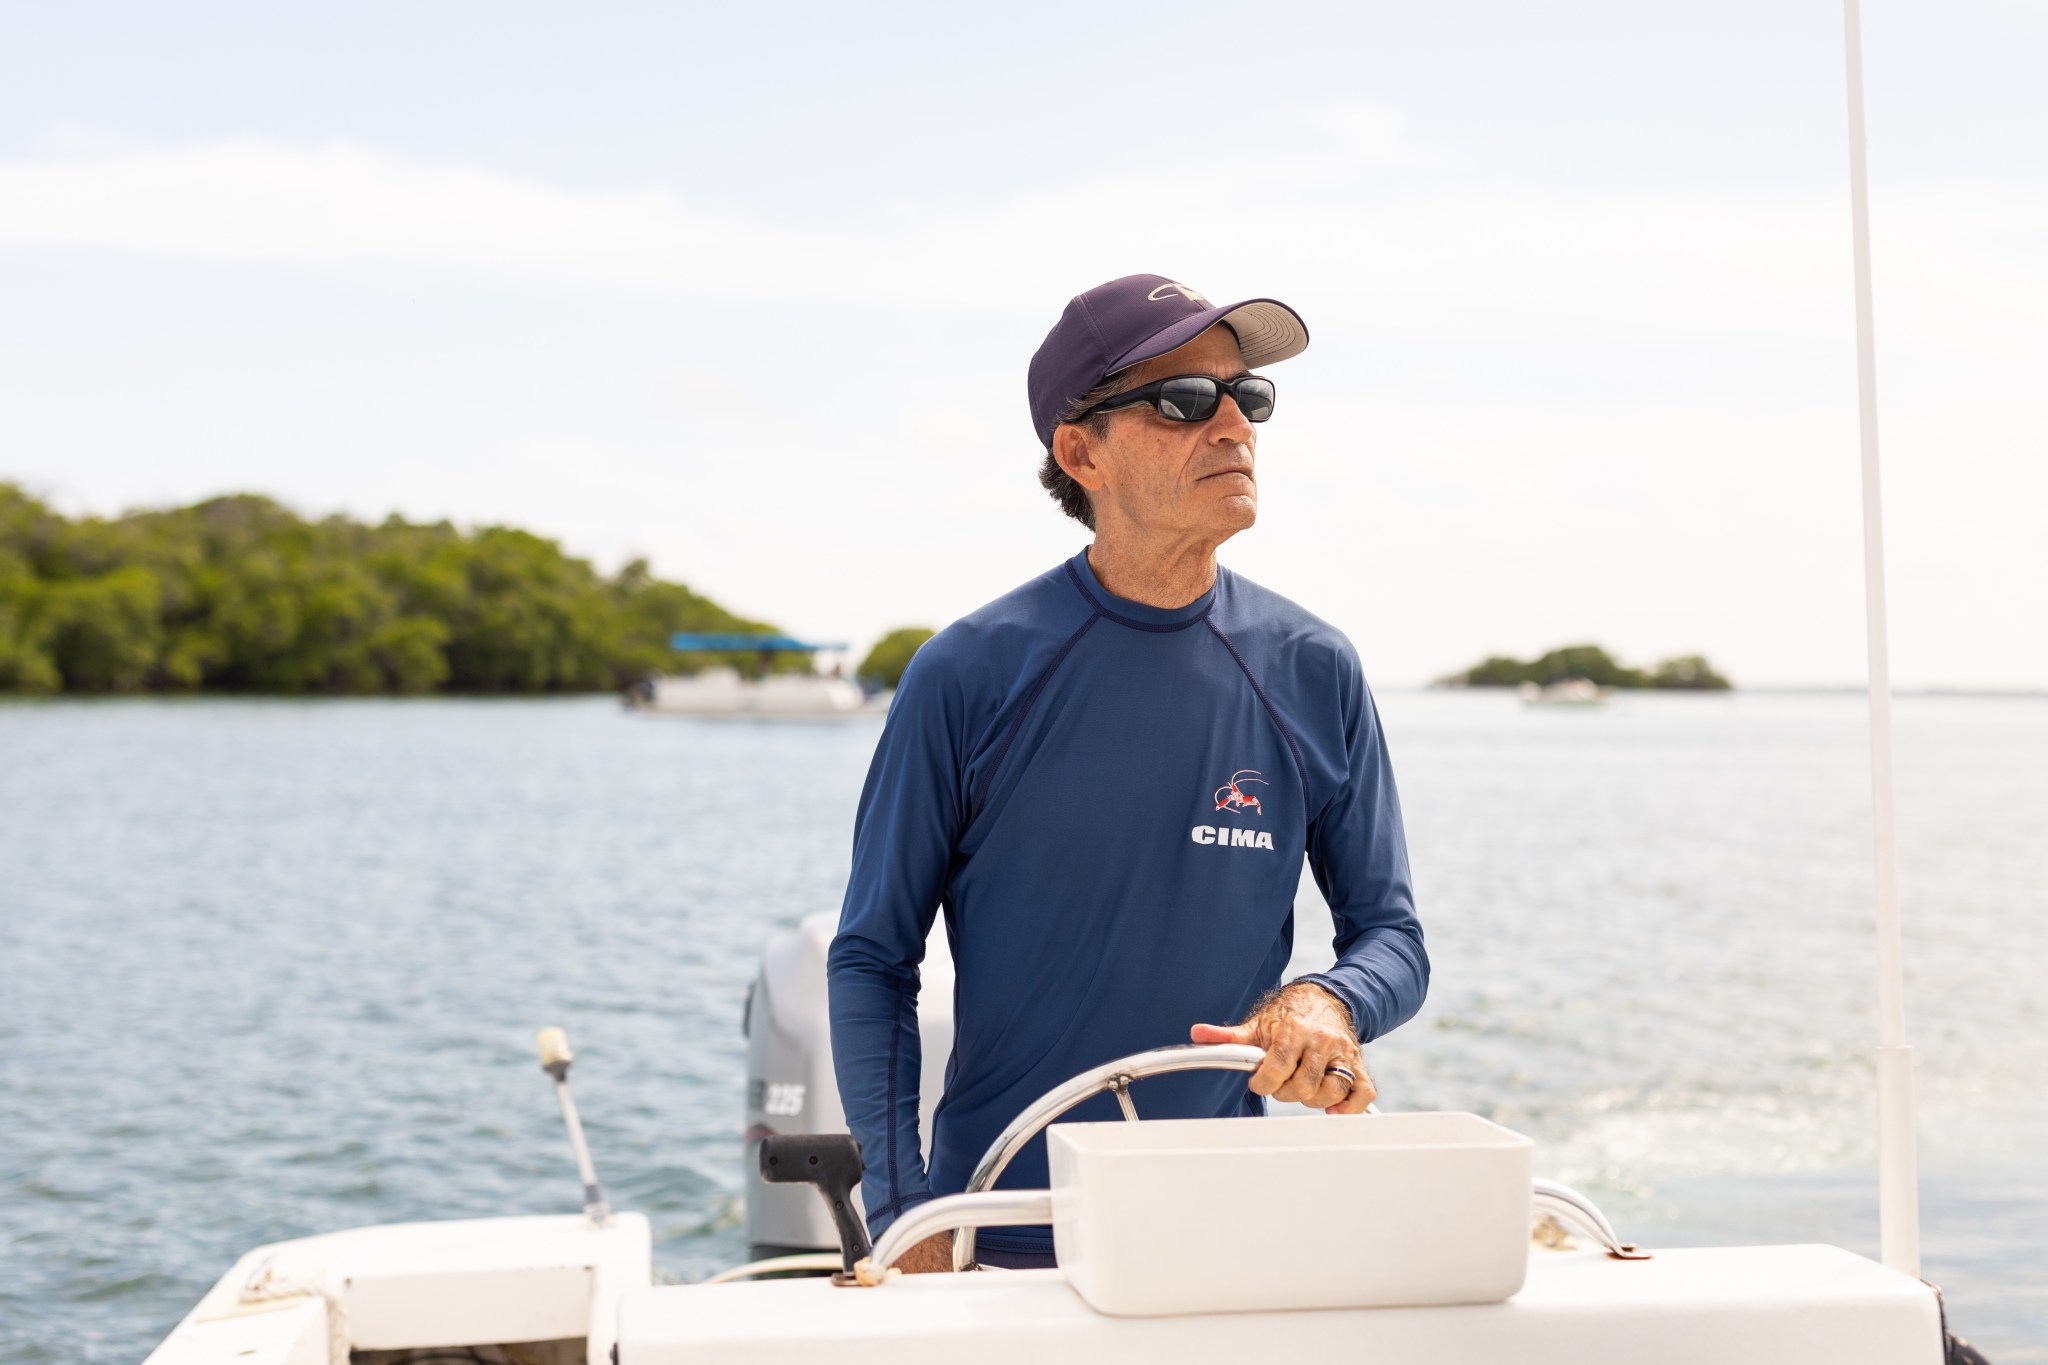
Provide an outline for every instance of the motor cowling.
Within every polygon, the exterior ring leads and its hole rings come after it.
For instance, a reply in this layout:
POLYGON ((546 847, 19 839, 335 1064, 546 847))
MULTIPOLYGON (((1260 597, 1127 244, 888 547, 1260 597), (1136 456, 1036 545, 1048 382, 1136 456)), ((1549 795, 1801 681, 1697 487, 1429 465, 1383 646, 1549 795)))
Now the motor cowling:
MULTIPOLYGON (((826 910, 773 934, 765 947, 759 971, 748 993, 743 1025, 747 1040, 746 1171, 757 1167, 763 1138, 775 1135, 847 1132, 833 1068, 825 964, 838 916, 826 910)), ((837 1250, 841 1241, 825 1205, 803 1186, 749 1183, 746 1199, 748 1239, 753 1257, 837 1250)), ((921 1041, 920 1128, 928 1159, 932 1110, 939 1097, 952 1044, 953 969, 942 921, 935 925, 922 966, 918 1016, 921 1041)))

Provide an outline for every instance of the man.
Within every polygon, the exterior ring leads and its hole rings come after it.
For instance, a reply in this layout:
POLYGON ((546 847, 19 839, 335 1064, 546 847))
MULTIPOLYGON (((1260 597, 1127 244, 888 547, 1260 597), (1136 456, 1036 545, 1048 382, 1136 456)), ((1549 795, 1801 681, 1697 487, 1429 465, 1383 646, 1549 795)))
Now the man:
MULTIPOLYGON (((902 679, 860 800, 851 877, 829 964, 832 1043, 844 1110, 865 1157, 864 1202, 872 1232, 934 1195, 960 1191, 985 1148, 1028 1103, 1076 1073, 1122 1055, 1182 1041, 1254 1043, 1267 1053, 1247 1084, 1237 1072, 1203 1071, 1146 1080, 1133 1095, 1148 1118, 1260 1114, 1265 1097, 1360 1113, 1375 1095, 1358 1048, 1414 1015, 1429 978, 1390 763, 1355 651, 1337 629, 1216 564, 1217 547, 1256 520, 1256 428, 1274 412, 1274 385, 1250 369, 1300 353, 1309 336, 1293 310, 1264 298, 1219 309, 1178 281, 1137 274, 1076 296, 1030 362, 1031 419, 1046 453, 1040 481, 1095 537, 1084 553, 948 627, 921 648, 902 679), (956 968, 955 1035, 926 1170, 918 1130, 917 971, 935 913, 943 909, 956 968), (1292 909, 1304 853, 1335 916, 1337 964, 1275 991, 1292 949, 1292 909)), ((987 1229, 977 1258, 1008 1267, 1052 1264, 1048 1228, 987 1229)), ((1042 1137, 1008 1166, 1001 1187, 1042 1187, 1048 1178, 1042 1137)), ((951 1269, 950 1237, 926 1239, 899 1264, 911 1271, 951 1269)), ((1069 1113, 1069 1119, 1116 1119, 1105 1095, 1069 1113)))

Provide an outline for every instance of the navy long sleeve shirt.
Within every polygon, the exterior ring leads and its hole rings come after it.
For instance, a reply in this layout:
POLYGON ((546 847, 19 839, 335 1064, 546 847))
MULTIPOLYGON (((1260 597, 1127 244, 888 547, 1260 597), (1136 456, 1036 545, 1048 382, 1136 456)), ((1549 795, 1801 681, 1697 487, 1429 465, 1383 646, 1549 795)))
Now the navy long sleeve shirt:
MULTIPOLYGON (((941 631, 916 654, 898 689, 859 801, 850 883, 828 962, 832 1046, 844 1113, 865 1154, 864 1203, 872 1232, 934 1195, 960 1191, 984 1150, 1025 1105, 1080 1071, 1131 1052, 1186 1041, 1193 1022, 1233 1023, 1278 982, 1292 951, 1292 909, 1305 854, 1336 923, 1336 965, 1310 978, 1344 1001, 1362 1041, 1385 1034, 1420 1008, 1430 970, 1414 908, 1398 797, 1376 711, 1354 650, 1341 633, 1291 602, 1220 567, 1212 591, 1183 609, 1160 609, 1110 596, 1095 579, 1084 553, 941 631), (925 1168, 918 1133, 918 969, 935 913, 944 912, 955 964, 954 1041, 925 1168)), ((1144 1117, 1216 1116, 1262 1112, 1239 1072, 1194 1072, 1142 1081, 1131 1094, 1144 1117)), ((1050 1251, 1049 1229, 987 1230, 981 1246, 1034 1256, 1050 1251)), ((1042 1136, 998 1180, 1002 1188, 1043 1187, 1048 1178, 1042 1136)), ((1115 1120, 1118 1108, 1104 1095, 1070 1112, 1069 1120, 1115 1120)))

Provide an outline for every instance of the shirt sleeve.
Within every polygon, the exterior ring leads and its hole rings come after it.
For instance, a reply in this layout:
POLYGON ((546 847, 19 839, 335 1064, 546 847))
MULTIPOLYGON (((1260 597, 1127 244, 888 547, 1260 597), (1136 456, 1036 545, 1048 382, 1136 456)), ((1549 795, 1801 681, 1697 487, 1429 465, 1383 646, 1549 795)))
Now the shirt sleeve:
POLYGON ((915 656, 893 699, 858 805, 851 871, 838 931, 827 959, 831 1044, 844 1115, 864 1157, 863 1201, 870 1233, 877 1235, 905 1210, 931 1198, 919 1135, 920 1038, 917 1015, 920 961, 945 889, 965 810, 959 737, 964 715, 957 680, 929 643, 915 656))
POLYGON ((1334 918, 1336 962, 1329 971, 1300 978, 1325 987, 1346 1004, 1361 1042, 1382 1036, 1417 1013, 1426 993, 1430 970, 1413 896, 1402 818, 1392 769, 1376 708, 1353 658, 1344 678, 1347 779, 1311 824, 1307 852, 1313 874, 1334 918))

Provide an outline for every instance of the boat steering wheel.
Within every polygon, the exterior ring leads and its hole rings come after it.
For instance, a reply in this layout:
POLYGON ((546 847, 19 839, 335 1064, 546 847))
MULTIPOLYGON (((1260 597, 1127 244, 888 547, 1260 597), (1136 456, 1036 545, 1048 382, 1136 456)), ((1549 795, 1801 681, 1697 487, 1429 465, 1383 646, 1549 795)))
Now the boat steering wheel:
MULTIPOLYGON (((1254 1071, 1265 1058, 1263 1048, 1241 1044, 1171 1046, 1130 1055, 1079 1074, 1039 1098, 1012 1121, 985 1152, 961 1194, 940 1197, 899 1218, 872 1247, 872 1256, 859 1262, 849 1282, 872 1286, 883 1282, 897 1257, 921 1240, 944 1230, 954 1233, 954 1271, 973 1271, 976 1227, 1052 1221, 1050 1190, 992 1192, 992 1185, 1023 1147, 1058 1117, 1099 1093, 1114 1093, 1128 1122, 1140 1118, 1127 1092, 1131 1082, 1150 1076, 1197 1070, 1254 1071)), ((1602 1245, 1610 1255, 1620 1259, 1648 1259, 1648 1254, 1622 1241, 1592 1201, 1571 1188, 1541 1179, 1533 1181, 1532 1204, 1560 1220, 1568 1229, 1602 1245)))
MULTIPOLYGON (((990 1190, 998 1177, 1024 1146, 1056 1119, 1087 1100, 1106 1092, 1114 1094, 1126 1120, 1136 1122, 1140 1118, 1128 1092, 1131 1082, 1147 1077, 1193 1070, 1225 1070, 1251 1072, 1264 1060, 1264 1049, 1244 1044, 1183 1045, 1158 1048, 1127 1056, 1085 1071, 1047 1092, 1018 1115, 991 1144, 975 1168, 962 1193, 973 1195, 990 1190)), ((975 1270, 975 1227, 955 1228, 953 1257, 955 1271, 975 1270)))

